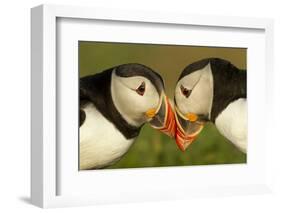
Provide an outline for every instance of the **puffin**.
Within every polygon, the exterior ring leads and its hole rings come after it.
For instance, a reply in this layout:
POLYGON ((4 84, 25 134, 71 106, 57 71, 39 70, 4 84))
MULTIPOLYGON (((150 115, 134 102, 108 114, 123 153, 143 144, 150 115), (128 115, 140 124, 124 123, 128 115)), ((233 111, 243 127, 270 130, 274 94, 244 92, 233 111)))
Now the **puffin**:
POLYGON ((168 98, 165 94, 163 80, 161 76, 150 68, 144 65, 136 63, 130 63, 116 66, 98 73, 80 78, 79 89, 80 96, 79 101, 79 139, 79 170, 99 169, 107 167, 119 161, 130 148, 139 134, 142 127, 147 122, 154 128, 174 138, 176 127, 174 113, 168 98))
POLYGON ((231 142, 240 150, 245 153, 247 152, 247 86, 246 82, 247 74, 246 70, 242 70, 233 65, 231 62, 220 58, 207 58, 195 62, 187 66, 182 72, 177 82, 174 95, 176 127, 175 139, 179 148, 183 151, 195 140, 206 122, 210 122, 214 123, 219 132, 227 139, 231 142))

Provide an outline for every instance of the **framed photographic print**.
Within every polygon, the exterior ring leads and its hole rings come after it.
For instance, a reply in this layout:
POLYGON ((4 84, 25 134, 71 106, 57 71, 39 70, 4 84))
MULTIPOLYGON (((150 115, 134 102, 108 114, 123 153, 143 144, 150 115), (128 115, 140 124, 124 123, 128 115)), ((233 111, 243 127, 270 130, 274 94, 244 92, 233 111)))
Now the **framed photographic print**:
POLYGON ((266 160, 266 147, 270 146, 270 129, 268 125, 272 118, 264 115, 265 109, 272 109, 272 99, 270 95, 271 81, 273 77, 272 48, 272 20, 266 19, 206 16, 193 16, 186 14, 167 14, 138 11, 105 10, 94 8, 43 5, 32 9, 32 129, 31 196, 33 204, 43 207, 86 205, 103 203, 132 202, 147 200, 161 200, 205 196, 262 193, 270 191, 268 164, 266 160))

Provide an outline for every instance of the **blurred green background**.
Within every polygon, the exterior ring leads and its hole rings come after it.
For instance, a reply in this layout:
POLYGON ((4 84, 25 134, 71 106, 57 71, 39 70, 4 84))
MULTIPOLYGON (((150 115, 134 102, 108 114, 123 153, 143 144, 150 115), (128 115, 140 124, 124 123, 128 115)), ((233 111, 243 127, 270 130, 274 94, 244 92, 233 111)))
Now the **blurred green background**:
MULTIPOLYGON (((172 100, 176 83, 179 76, 183 69, 189 64, 198 60, 209 57, 219 57, 230 61, 239 68, 246 69, 246 60, 247 50, 243 48, 200 47, 196 46, 165 45, 145 44, 112 43, 79 41, 79 67, 80 77, 97 73, 111 67, 126 63, 141 63, 151 68, 160 74, 165 82, 166 93, 172 100)), ((197 165, 222 164, 241 163, 246 163, 246 155, 238 150, 232 143, 228 141, 218 132, 213 124, 208 123, 195 141, 189 147, 185 152, 181 152, 176 145, 174 140, 146 125, 142 128, 141 132, 134 144, 123 158, 118 163, 108 168, 132 168, 145 167, 168 166, 197 165)))

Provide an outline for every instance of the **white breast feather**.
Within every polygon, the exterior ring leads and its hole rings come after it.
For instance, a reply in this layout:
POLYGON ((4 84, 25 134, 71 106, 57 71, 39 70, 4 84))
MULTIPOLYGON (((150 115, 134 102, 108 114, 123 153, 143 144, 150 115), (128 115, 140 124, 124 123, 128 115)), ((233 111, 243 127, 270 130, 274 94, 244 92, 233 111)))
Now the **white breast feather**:
POLYGON ((223 135, 235 145, 242 151, 246 153, 247 151, 247 100, 241 98, 228 105, 215 120, 215 124, 217 128, 220 132, 223 135))
POLYGON ((127 152, 129 148, 133 143, 134 139, 126 139, 118 129, 110 122, 95 108, 93 104, 89 104, 84 110, 86 114, 86 118, 83 124, 80 128, 80 169, 102 168, 102 167, 111 165, 117 161, 127 152))

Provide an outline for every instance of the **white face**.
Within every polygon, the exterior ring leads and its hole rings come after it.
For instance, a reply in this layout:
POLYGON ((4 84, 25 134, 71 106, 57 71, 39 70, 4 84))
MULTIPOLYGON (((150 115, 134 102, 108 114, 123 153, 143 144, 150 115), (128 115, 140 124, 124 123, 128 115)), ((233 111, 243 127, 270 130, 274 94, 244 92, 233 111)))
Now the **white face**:
POLYGON ((146 78, 141 76, 127 77, 121 77, 116 75, 114 70, 112 74, 111 90, 112 98, 116 108, 125 120, 130 124, 135 126, 139 126, 146 122, 150 120, 145 114, 148 110, 157 108, 160 103, 160 96, 157 91, 155 87, 151 82, 151 81, 146 78))
POLYGON ((211 106, 212 108, 213 92, 213 79, 210 64, 208 64, 202 69, 194 72, 182 78, 177 84, 175 91, 175 96, 177 107, 182 114, 190 113, 208 115, 210 116, 211 106))

